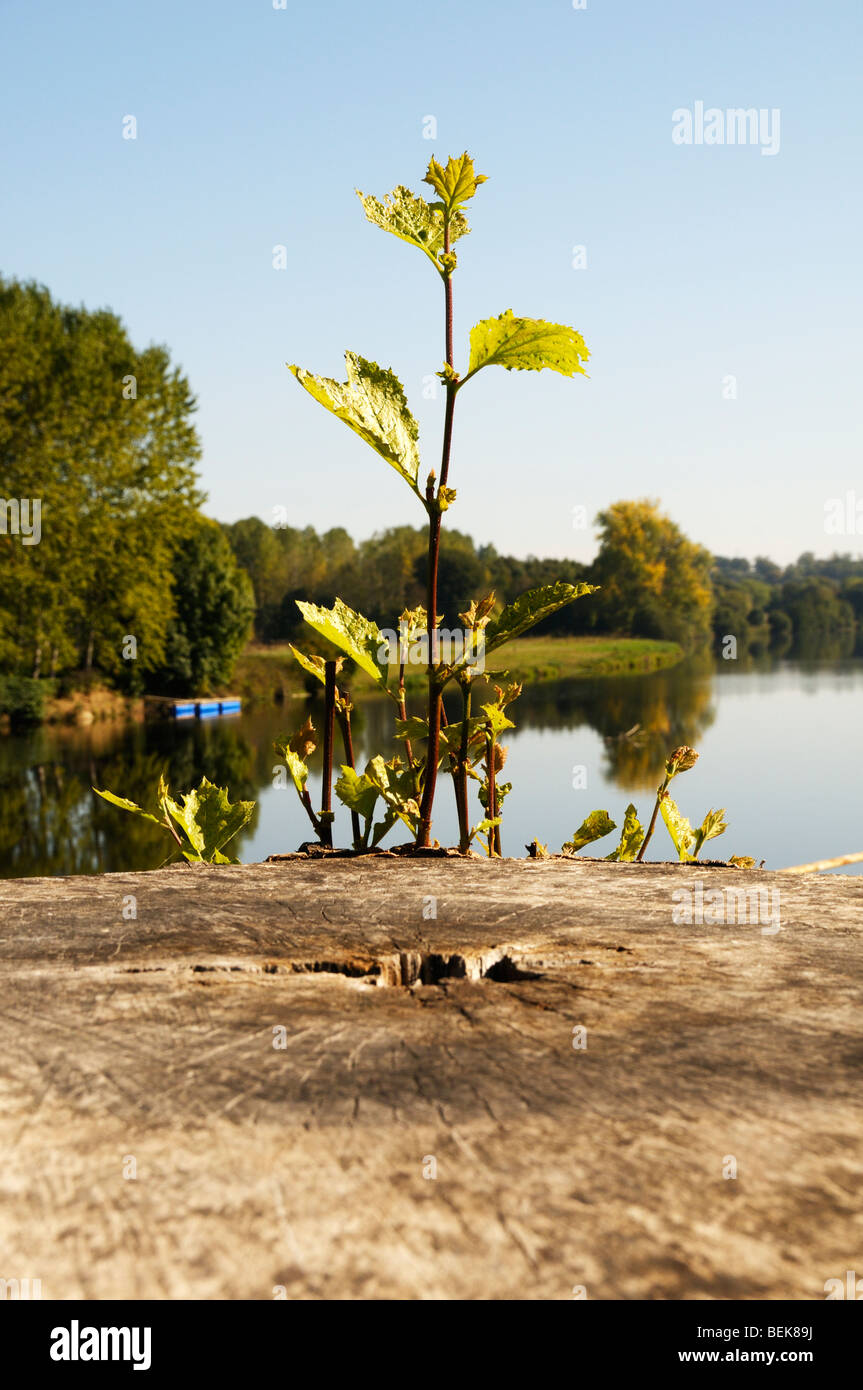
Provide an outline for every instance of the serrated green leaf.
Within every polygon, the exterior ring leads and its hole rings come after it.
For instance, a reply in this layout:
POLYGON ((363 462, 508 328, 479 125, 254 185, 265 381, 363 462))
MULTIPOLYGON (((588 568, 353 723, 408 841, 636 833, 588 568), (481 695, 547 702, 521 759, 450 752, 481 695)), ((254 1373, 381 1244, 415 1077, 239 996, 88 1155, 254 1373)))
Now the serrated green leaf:
POLYGON ((412 771, 395 766, 396 758, 386 763, 381 755, 376 755, 366 766, 365 775, 373 784, 390 809, 415 833, 420 815, 419 807, 415 799, 415 790, 412 771))
POLYGON ((305 789, 309 773, 308 766, 300 755, 292 749, 287 741, 277 741, 274 745, 275 751, 283 760, 291 776, 298 794, 302 795, 305 789))
POLYGON ((738 868, 745 869, 754 869, 756 865, 756 861, 754 857, 748 856, 739 856, 735 855, 729 857, 728 863, 738 868))
POLYGON ((605 836, 610 833, 616 828, 616 824, 610 818, 607 811, 601 810, 594 810, 583 822, 570 841, 564 843, 562 847, 562 853, 573 855, 586 845, 605 836))
POLYGON ((543 586, 520 595, 512 604, 506 606, 498 618, 491 621, 485 631, 485 653, 489 653, 526 631, 544 618, 580 597, 595 591, 598 586, 583 583, 575 585, 558 581, 552 585, 543 586))
POLYGON ((706 841, 717 837, 725 832, 727 825, 723 818, 725 812, 724 808, 718 811, 710 810, 705 817, 700 827, 695 833, 695 843, 691 850, 694 858, 698 855, 703 845, 706 841))
POLYGON ((415 834, 419 823, 420 809, 414 797, 414 783, 412 770, 400 767, 397 757, 385 764, 383 757, 378 755, 367 764, 365 774, 376 787, 387 806, 383 821, 374 827, 371 846, 376 846, 399 819, 415 834))
POLYGON ((514 723, 506 716, 501 708, 497 705, 490 703, 480 706, 483 711, 488 732, 495 738, 507 729, 511 729, 515 727, 514 723))
POLYGON ((469 369, 464 381, 483 367, 496 364, 510 370, 535 370, 550 369, 568 377, 586 373, 581 363, 589 358, 589 352, 580 333, 569 327, 536 319, 516 317, 510 309, 498 317, 481 321, 471 330, 469 369))
POLYGON ((438 491, 437 498, 438 509, 442 512, 446 511, 455 502, 457 494, 457 490, 446 486, 441 486, 438 491))
POLYGON ((386 689, 387 666, 378 663, 378 652, 384 644, 384 638, 377 625, 351 609, 337 597, 331 610, 298 600, 296 605, 306 623, 347 655, 382 688, 386 689))
POLYGON ((680 811, 677 805, 668 793, 664 792, 660 798, 660 809, 665 824, 681 862, 692 862, 694 857, 690 850, 695 840, 695 835, 690 822, 680 811))
MULTIPOLYGON (((171 815, 185 835, 191 847, 203 862, 214 862, 214 856, 248 823, 255 809, 255 802, 230 802, 226 791, 203 778, 198 788, 183 796, 180 804, 168 798, 167 805, 171 815)), ((217 862, 231 862, 222 859, 217 862)))
POLYGON ((475 174, 473 158, 467 152, 457 157, 449 157, 445 167, 432 157, 423 181, 432 186, 438 195, 445 210, 451 214, 462 204, 474 196, 480 184, 487 181, 487 176, 475 174))
POLYGON ((643 840, 645 832, 639 821, 635 806, 631 803, 626 806, 624 823, 618 848, 605 858, 610 861, 629 862, 634 861, 643 840))
MULTIPOLYGON (((495 795, 496 809, 500 810, 507 795, 512 789, 512 783, 496 781, 495 788, 495 795)), ((482 780, 481 784, 478 790, 478 798, 482 806, 487 810, 489 803, 489 788, 487 780, 482 780)))
MULTIPOLYGON (((289 643, 289 649, 300 666, 322 684, 326 685, 326 659, 320 655, 303 653, 289 643)), ((354 707, 336 686, 336 709, 340 711, 350 710, 354 707)), ((340 673, 344 663, 344 657, 337 657, 336 662, 336 676, 340 673)))
POLYGON ((140 808, 133 802, 109 792, 93 788, 98 795, 110 803, 139 815, 163 829, 171 830, 170 820, 175 821, 178 833, 174 836, 184 857, 190 862, 227 863, 234 862, 220 854, 220 850, 249 820, 254 812, 256 802, 230 803, 225 789, 217 788, 204 777, 198 788, 181 797, 179 802, 172 797, 163 774, 159 780, 158 797, 165 819, 161 820, 140 808))
POLYGON ((424 607, 420 605, 413 609, 406 609, 399 615, 399 640, 409 645, 415 638, 419 634, 427 631, 427 615, 424 607))
POLYGON ((502 824, 502 817, 497 816, 492 818, 486 817, 474 826, 470 831, 470 837, 472 838, 478 835, 487 834, 498 825, 502 824))
MULTIPOLYGON (((326 658, 317 654, 305 654, 288 642, 289 649, 300 666, 324 685, 326 677, 326 658)), ((343 658, 336 658, 336 672, 338 673, 343 662, 343 658)))
MULTIPOLYGON (((425 199, 412 193, 407 187, 400 185, 382 199, 356 191, 368 220, 373 224, 426 253, 439 271, 443 270, 438 259, 444 248, 444 212, 440 206, 429 204, 425 199)), ((463 213, 457 212, 450 219, 450 243, 470 231, 463 213)))
POLYGON ((420 461, 418 442, 418 424, 410 412, 402 385, 392 371, 349 351, 345 355, 348 379, 346 383, 315 375, 291 363, 288 368, 307 392, 363 439, 401 475, 424 504, 425 498, 418 484, 420 461))
MULTIPOLYGON (((420 716, 410 716, 404 720, 398 719, 394 720, 394 737, 401 739, 409 739, 412 743, 429 738, 429 726, 428 719, 420 716)), ((444 734, 446 730, 442 728, 440 732, 444 734)))
MULTIPOLYGON (((440 743, 442 750, 452 753, 459 753, 465 721, 461 720, 440 728, 440 743)), ((477 743, 485 741, 486 718, 472 715, 468 721, 468 748, 474 747, 477 743)))
POLYGON ((91 789, 99 796, 107 802, 137 815, 163 828, 165 823, 126 798, 122 798, 107 790, 101 790, 94 787, 91 789))
POLYGON ((336 782, 335 791, 341 802, 349 809, 355 811, 367 821, 372 815, 379 795, 378 789, 368 776, 357 773, 351 766, 341 765, 341 775, 336 782))

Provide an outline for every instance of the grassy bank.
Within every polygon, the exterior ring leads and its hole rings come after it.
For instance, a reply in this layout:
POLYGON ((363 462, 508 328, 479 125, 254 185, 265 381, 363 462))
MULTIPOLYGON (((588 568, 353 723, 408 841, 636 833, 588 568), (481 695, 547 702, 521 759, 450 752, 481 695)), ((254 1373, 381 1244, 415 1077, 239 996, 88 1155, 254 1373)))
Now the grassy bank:
POLYGON ((677 664, 685 655, 677 643, 634 638, 597 637, 561 638, 534 638, 526 637, 509 643, 502 654, 513 679, 536 681, 647 673, 677 664))
MULTIPOLYGON (((672 666, 682 659, 683 651, 676 643, 634 638, 595 637, 561 638, 526 637, 510 643, 505 650, 506 666, 513 678, 532 682, 549 680, 642 674, 672 666)), ((304 676, 285 643, 271 646, 250 646, 237 663, 232 688, 248 703, 270 703, 276 700, 295 698, 304 692, 304 676)), ((409 690, 415 691, 425 687, 424 671, 416 667, 408 670, 406 683, 409 690)), ((372 691, 372 683, 359 671, 349 681, 356 694, 372 691)))
MULTIPOLYGON (((684 655, 676 643, 643 639, 604 637, 555 638, 528 637, 509 643, 503 655, 511 678, 531 682, 647 673, 675 665, 684 655)), ((130 698, 99 684, 57 696, 53 682, 9 681, 0 691, 0 734, 14 726, 45 722, 83 725, 108 721, 139 721, 147 717, 144 700, 130 698)), ((316 683, 299 668, 286 643, 270 646, 250 645, 238 661, 229 694, 240 696, 246 705, 265 705, 301 698, 316 683)), ((425 689, 424 669, 412 665, 405 674, 407 691, 415 696, 425 689)), ((355 695, 373 694, 374 684, 359 671, 353 671, 347 681, 355 695)), ((504 663, 493 660, 492 669, 500 669, 504 663)))

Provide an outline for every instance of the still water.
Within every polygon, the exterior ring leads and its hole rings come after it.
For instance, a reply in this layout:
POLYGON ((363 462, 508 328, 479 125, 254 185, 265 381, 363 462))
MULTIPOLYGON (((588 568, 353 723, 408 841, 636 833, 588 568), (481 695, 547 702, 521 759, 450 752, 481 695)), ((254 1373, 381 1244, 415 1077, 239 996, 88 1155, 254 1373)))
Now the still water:
MULTIPOLYGON (((803 664, 784 660, 752 667, 690 663, 648 676, 535 685, 509 710, 518 726, 509 736, 504 779, 514 784, 504 808, 503 853, 520 857, 534 836, 556 851, 593 808, 606 809, 620 826, 626 804, 633 800, 646 824, 665 755, 678 744, 691 743, 702 754, 697 766, 677 780, 673 789, 683 812, 697 825, 708 809, 725 807, 729 830, 706 848, 717 857, 747 853, 775 868, 863 849, 863 659, 803 664)), ((136 726, 43 727, 26 734, 0 736, 0 876, 66 875, 157 867, 167 854, 165 838, 156 828, 98 800, 89 788, 108 788, 152 809, 159 774, 164 770, 174 791, 186 791, 204 776, 230 789, 231 799, 257 800, 253 822, 229 848, 245 863, 295 848, 312 833, 292 786, 275 786, 273 740, 297 728, 306 714, 303 700, 221 719, 136 726)), ((390 702, 374 698, 357 706, 354 739, 358 767, 377 751, 392 751, 390 702)), ((434 829, 442 844, 458 839, 451 780, 441 774, 434 829)), ((647 857, 674 857, 661 819, 647 857)), ((350 836, 349 813, 338 807, 335 843, 348 845, 350 836)), ((320 765, 312 763, 312 804, 319 806, 320 765)), ((607 854, 617 842, 614 835, 596 845, 595 854, 607 854)), ((397 825, 384 845, 408 838, 397 825)), ((312 703, 312 718, 320 728, 319 709, 312 703)))

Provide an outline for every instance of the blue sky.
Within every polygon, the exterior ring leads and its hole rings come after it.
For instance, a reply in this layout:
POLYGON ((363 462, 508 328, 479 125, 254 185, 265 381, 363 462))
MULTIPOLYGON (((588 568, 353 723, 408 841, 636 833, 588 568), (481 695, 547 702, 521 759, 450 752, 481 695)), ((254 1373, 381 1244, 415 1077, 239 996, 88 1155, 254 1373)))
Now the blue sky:
POLYGON ((620 497, 655 496, 691 536, 719 553, 792 559, 803 550, 863 552, 863 540, 824 533, 824 504, 851 491, 863 502, 860 444, 860 62, 863 9, 857 0, 735 0, 715 6, 688 0, 590 0, 578 11, 569 0, 303 4, 253 0, 69 4, 0 2, 0 272, 43 282, 61 299, 115 309, 139 345, 165 341, 198 395, 209 513, 227 520, 284 506, 291 524, 344 525, 357 537, 425 516, 400 478, 302 392, 283 366, 287 360, 342 378, 345 347, 394 367, 420 420, 425 464, 438 466, 442 402, 423 399, 423 379, 441 365, 441 284, 425 257, 366 223, 353 188, 382 194, 401 181, 419 189, 428 159, 469 149, 490 181, 479 190, 455 280, 457 360, 465 361, 470 325, 504 309, 575 325, 591 347, 590 380, 487 370, 459 396, 451 480, 460 493, 449 522, 504 552, 591 557, 594 531, 573 527, 573 508, 595 512, 620 497), (695 105, 780 109, 780 152, 766 157, 757 145, 674 145, 671 113, 695 105), (273 269, 273 246, 287 246, 288 269, 273 269), (125 115, 137 118, 137 139, 122 139, 125 115), (586 247, 587 268, 573 270, 573 246, 586 247), (425 117, 436 117, 437 139, 423 139, 425 117))

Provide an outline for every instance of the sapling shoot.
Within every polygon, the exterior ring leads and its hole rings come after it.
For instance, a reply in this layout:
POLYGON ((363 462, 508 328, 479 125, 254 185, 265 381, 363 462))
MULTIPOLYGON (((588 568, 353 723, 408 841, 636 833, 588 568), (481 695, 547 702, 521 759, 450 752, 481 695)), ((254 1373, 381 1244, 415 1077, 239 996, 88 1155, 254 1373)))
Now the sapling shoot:
MULTIPOLYGON (((457 501, 449 480, 455 406, 459 391, 483 368, 496 365, 509 370, 552 370, 568 378, 584 374, 588 350, 580 333, 567 326, 517 316, 510 310, 475 325, 470 334, 468 365, 463 376, 456 368, 453 329, 453 277, 459 263, 453 246, 470 231, 464 209, 487 178, 475 172, 472 158, 466 153, 443 164, 432 158, 424 178, 437 197, 430 202, 401 185, 383 199, 359 193, 367 220, 419 250, 431 261, 443 285, 444 363, 439 374, 446 392, 439 475, 432 469, 422 479, 418 425, 408 407, 402 385, 394 373, 353 352, 346 352, 347 381, 340 383, 291 364, 290 370, 307 392, 371 446, 410 487, 426 511, 428 534, 424 619, 426 644, 427 714, 423 729, 409 728, 405 745, 407 768, 395 768, 383 795, 391 807, 387 821, 412 824, 416 847, 430 848, 433 806, 440 763, 444 689, 451 680, 459 681, 466 710, 460 744, 446 749, 456 784, 460 848, 466 853, 470 840, 466 802, 470 733, 469 660, 447 661, 439 643, 438 581, 443 513, 457 501), (424 755, 417 750, 421 738, 425 745, 424 755)), ((404 661, 381 655, 382 635, 376 625, 337 600, 330 611, 301 601, 297 604, 306 622, 352 660, 395 701, 402 737, 408 723, 405 702, 404 661), (397 670, 397 688, 390 686, 390 664, 397 670)), ((505 643, 597 586, 559 583, 525 593, 491 619, 491 605, 486 611, 485 651, 505 643)), ((360 793, 349 777, 337 782, 337 794, 355 800, 360 793)), ((493 763, 484 779, 498 810, 500 798, 493 763)), ((500 830, 490 838, 493 852, 500 853, 500 830)))

